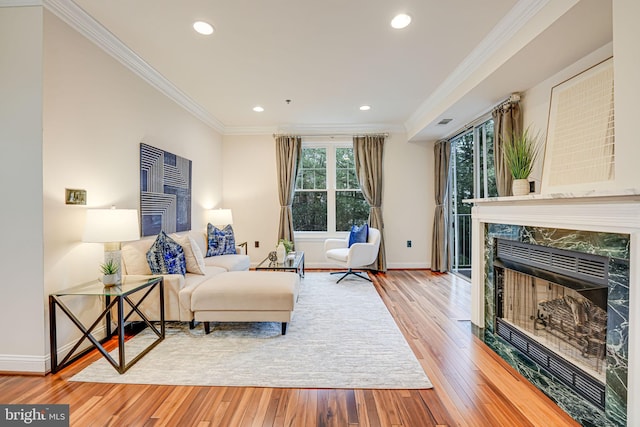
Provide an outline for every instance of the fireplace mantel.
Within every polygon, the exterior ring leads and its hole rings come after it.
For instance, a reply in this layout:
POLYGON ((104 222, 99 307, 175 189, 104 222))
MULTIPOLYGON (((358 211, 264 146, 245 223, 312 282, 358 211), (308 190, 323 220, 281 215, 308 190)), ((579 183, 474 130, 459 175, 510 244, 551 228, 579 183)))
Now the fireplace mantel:
MULTIPOLYGON (((592 192, 576 194, 536 194, 514 197, 499 197, 483 199, 473 199, 464 201, 473 204, 472 213, 472 296, 471 321, 482 329, 485 325, 485 294, 484 290, 485 274, 485 232, 487 224, 504 224, 611 233, 621 233, 630 235, 629 288, 637 287, 640 282, 640 190, 635 189, 616 192, 592 192)), ((636 361, 640 356, 640 293, 635 289, 630 292, 629 306, 629 361, 636 361)), ((640 400, 640 366, 629 366, 628 402, 632 402, 640 400)), ((628 425, 640 425, 640 409, 629 404, 627 417, 628 425)))
POLYGON ((489 198, 469 199, 463 201, 464 203, 483 204, 508 204, 522 202, 549 201, 554 200, 563 203, 571 203, 574 201, 595 200, 631 200, 640 201, 640 189, 634 188, 614 191, 590 191, 582 192, 531 194, 520 196, 490 197, 489 198))

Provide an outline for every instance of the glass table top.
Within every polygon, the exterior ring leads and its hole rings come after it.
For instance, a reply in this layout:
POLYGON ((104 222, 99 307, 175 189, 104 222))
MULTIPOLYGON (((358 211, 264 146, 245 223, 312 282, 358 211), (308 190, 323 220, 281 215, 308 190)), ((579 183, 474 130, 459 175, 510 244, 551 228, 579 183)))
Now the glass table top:
POLYGON ((140 289, 162 281, 162 277, 158 276, 159 277, 150 277, 149 279, 131 278, 124 277, 121 284, 119 284, 107 287, 99 280, 90 281, 70 288, 54 292, 51 294, 56 296, 71 295, 95 295, 118 296, 127 295, 140 289))
POLYGON ((275 261, 270 261, 268 257, 263 260, 255 269, 268 269, 272 270, 283 269, 289 269, 298 268, 304 256, 304 251, 297 251, 295 252, 290 252, 287 257, 283 263, 273 262, 275 261))

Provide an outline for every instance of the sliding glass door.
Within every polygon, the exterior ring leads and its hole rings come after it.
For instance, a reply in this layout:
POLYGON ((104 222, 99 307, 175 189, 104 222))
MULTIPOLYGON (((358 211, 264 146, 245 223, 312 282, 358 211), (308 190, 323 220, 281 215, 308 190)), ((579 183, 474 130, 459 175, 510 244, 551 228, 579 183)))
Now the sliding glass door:
POLYGON ((497 195, 493 153, 494 141, 493 120, 489 119, 462 132, 451 139, 451 175, 449 193, 449 222, 450 226, 448 231, 450 248, 451 271, 469 277, 471 273, 471 205, 462 201, 466 199, 492 197, 497 195))

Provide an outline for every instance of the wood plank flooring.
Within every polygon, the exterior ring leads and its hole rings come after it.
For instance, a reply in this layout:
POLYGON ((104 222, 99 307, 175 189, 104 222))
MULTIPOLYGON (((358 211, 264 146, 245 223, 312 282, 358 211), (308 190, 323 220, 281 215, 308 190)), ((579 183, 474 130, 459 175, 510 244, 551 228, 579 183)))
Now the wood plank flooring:
POLYGON ((66 380, 100 356, 94 352, 56 375, 34 376, 0 375, 0 403, 70 404, 71 426, 385 426, 542 426, 578 426, 575 422, 543 394, 531 385, 472 334, 469 320, 470 284, 462 279, 448 274, 436 274, 427 270, 393 271, 373 276, 374 284, 435 387, 428 390, 351 390, 165 386, 77 383, 66 380))

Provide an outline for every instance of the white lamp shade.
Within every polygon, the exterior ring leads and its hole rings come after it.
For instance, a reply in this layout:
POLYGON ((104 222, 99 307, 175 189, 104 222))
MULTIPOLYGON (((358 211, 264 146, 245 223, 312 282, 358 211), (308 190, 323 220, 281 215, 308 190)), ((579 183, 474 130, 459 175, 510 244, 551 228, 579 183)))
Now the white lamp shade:
POLYGON ((100 243, 121 242, 139 240, 140 236, 138 213, 137 209, 89 209, 86 213, 86 222, 82 241, 100 243))
POLYGON ((222 225, 233 224, 232 212, 231 209, 214 209, 210 211, 209 218, 209 222, 214 225, 222 225))

